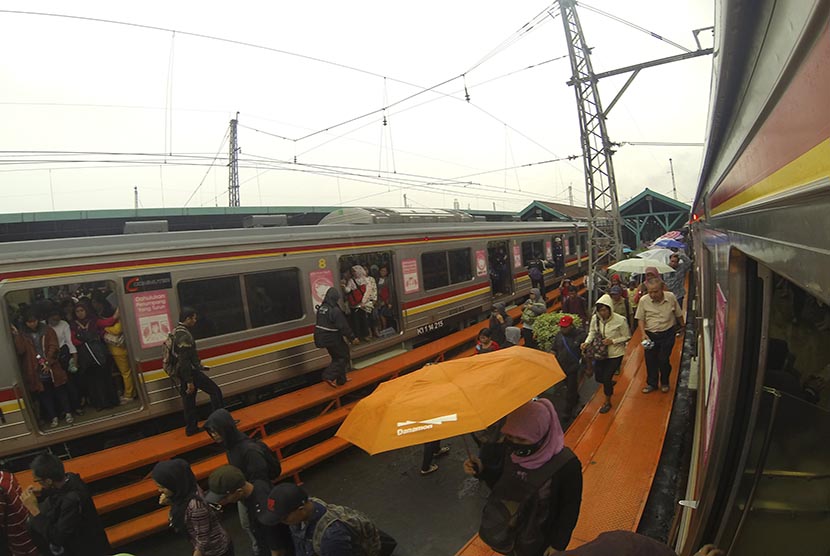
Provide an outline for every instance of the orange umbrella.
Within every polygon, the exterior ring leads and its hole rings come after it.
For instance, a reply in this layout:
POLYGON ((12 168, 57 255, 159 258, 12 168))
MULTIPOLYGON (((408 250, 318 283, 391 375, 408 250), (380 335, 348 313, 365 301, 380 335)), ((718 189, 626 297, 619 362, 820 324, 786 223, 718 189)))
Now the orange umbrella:
POLYGON ((373 454, 482 430, 565 378, 564 374, 554 356, 540 351, 523 347, 512 347, 493 352, 431 365, 409 374, 383 383, 370 395, 357 403, 337 432, 336 435, 373 454))

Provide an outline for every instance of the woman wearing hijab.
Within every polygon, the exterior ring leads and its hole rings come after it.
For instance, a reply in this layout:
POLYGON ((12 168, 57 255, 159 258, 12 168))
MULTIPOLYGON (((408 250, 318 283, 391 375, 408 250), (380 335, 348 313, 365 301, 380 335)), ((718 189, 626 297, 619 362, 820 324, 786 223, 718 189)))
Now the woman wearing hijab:
POLYGON ((194 555, 209 556, 234 556, 232 541, 221 525, 218 515, 205 501, 189 464, 183 458, 160 462, 152 469, 152 477, 160 493, 159 504, 170 506, 169 525, 177 532, 186 532, 194 549, 194 555))
POLYGON ((628 322, 625 317, 613 311, 614 303, 610 295, 604 294, 596 303, 596 310, 591 319, 588 335, 581 348, 584 352, 594 339, 599 337, 608 350, 606 358, 592 360, 592 366, 595 380, 603 386, 606 402, 599 411, 603 414, 609 412, 612 407, 611 400, 613 393, 613 376, 620 368, 625 351, 627 342, 631 336, 628 322))
POLYGON ((512 319, 507 313, 505 303, 498 302, 493 305, 493 309, 489 321, 489 328, 492 340, 500 346, 507 345, 505 333, 507 327, 512 326, 512 319))
POLYGON ((96 315, 88 301, 82 300, 75 305, 75 319, 71 324, 72 341, 78 352, 78 373, 81 379, 80 391, 87 396, 89 402, 98 410, 119 406, 119 399, 116 388, 110 375, 110 362, 108 350, 103 340, 104 329, 118 321, 119 313, 116 309, 114 316, 107 318, 101 318, 96 315))
POLYGON ((464 461, 465 472, 486 482, 492 490, 483 511, 479 535, 492 548, 498 552, 518 556, 542 556, 566 549, 578 518, 582 492, 581 464, 571 450, 564 446, 564 436, 559 419, 551 402, 545 399, 537 399, 523 405, 508 415, 502 428, 504 456, 494 466, 492 461, 485 466, 477 456, 464 461))

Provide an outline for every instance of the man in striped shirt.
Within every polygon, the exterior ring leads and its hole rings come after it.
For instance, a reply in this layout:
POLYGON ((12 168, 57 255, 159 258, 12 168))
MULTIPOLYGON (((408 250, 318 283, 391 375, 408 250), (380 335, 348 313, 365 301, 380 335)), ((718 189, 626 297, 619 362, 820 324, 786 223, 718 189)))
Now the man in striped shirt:
POLYGON ((5 544, 11 556, 37 556, 38 552, 35 545, 30 536, 26 522, 30 514, 21 501, 21 487, 12 473, 0 470, 0 554, 4 554, 3 545, 5 544))

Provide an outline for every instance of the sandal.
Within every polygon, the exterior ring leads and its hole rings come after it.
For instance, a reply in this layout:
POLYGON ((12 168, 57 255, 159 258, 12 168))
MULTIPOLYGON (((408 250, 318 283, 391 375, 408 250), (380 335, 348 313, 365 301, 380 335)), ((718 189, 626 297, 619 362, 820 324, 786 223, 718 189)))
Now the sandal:
POLYGON ((611 410, 612 406, 610 403, 605 403, 601 408, 598 413, 604 414, 608 413, 611 410))
POLYGON ((338 384, 333 380, 324 380, 325 384, 326 383, 333 388, 338 388, 338 384))
POLYGON ((433 454, 433 457, 440 457, 449 454, 450 450, 450 446, 443 446, 445 447, 441 447, 438 451, 433 454))
POLYGON ((420 474, 423 476, 430 474, 438 470, 438 466, 437 464, 433 464, 426 470, 421 469, 420 474))

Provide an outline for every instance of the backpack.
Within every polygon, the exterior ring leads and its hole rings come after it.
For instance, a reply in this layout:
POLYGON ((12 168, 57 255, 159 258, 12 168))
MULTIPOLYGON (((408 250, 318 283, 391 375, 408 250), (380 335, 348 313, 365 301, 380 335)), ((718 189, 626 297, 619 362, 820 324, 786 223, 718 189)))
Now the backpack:
POLYGON ((316 525, 312 538, 312 545, 315 554, 321 554, 321 542, 326 530, 333 522, 338 521, 346 525, 352 535, 353 544, 356 549, 355 556, 381 556, 381 544, 380 531, 370 519, 360 512, 351 508, 329 504, 315 498, 310 499, 326 508, 326 513, 322 515, 316 525))
POLYGON ((248 449, 254 449, 262 455, 267 465, 267 473, 269 481, 273 482, 280 478, 282 471, 280 462, 277 456, 262 440, 256 439, 252 439, 248 449))
POLYGON ((179 377, 177 365, 178 359, 175 353, 174 333, 169 333, 161 347, 162 351, 162 367, 165 373, 175 382, 177 382, 179 377))
POLYGON ((542 281, 543 277, 543 273, 538 266, 532 266, 529 271, 530 278, 536 282, 542 281))

